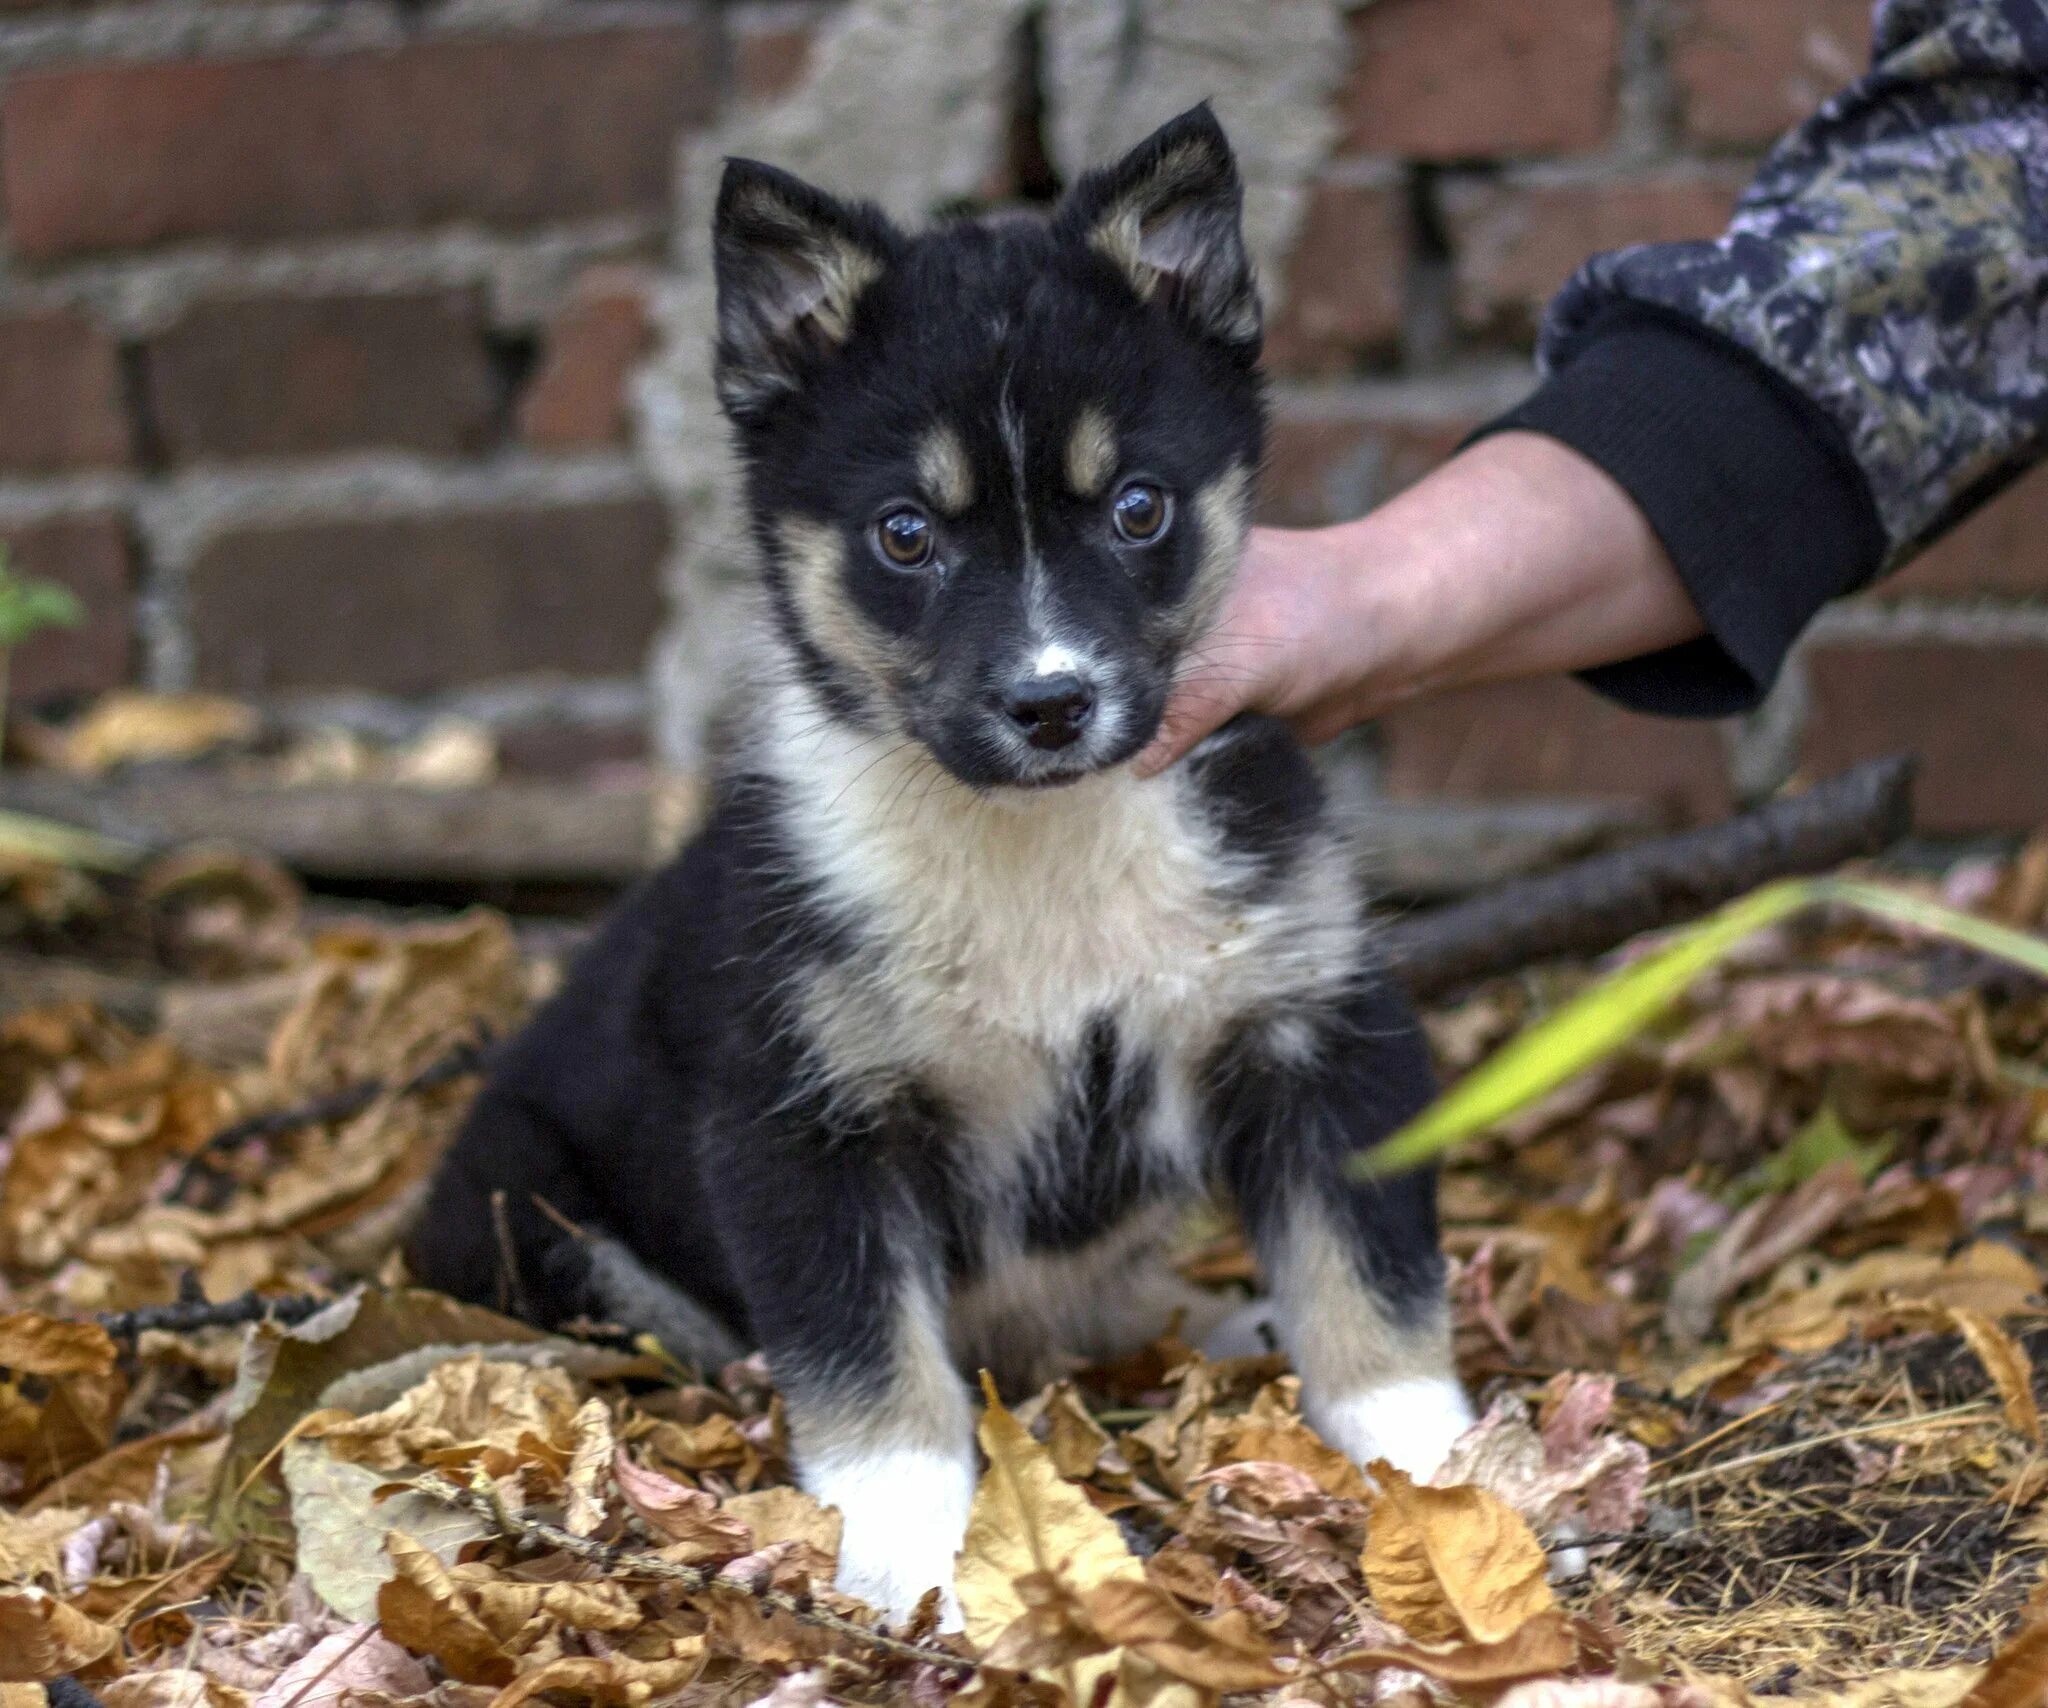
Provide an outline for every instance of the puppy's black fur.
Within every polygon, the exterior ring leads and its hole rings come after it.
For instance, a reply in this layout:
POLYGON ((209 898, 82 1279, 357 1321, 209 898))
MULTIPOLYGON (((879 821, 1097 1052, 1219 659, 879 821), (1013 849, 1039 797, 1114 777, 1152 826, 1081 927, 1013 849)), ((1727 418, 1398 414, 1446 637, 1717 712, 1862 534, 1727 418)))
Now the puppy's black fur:
POLYGON ((1262 437, 1257 298, 1239 231, 1239 183, 1221 128, 1198 108, 1078 187, 1048 220, 960 221, 917 236, 763 165, 731 163, 717 210, 721 395, 735 428, 764 573, 761 663, 701 836, 621 906, 488 1083, 445 1166, 410 1251, 422 1280, 553 1324, 578 1315, 626 1319, 700 1360, 763 1345, 786 1396, 803 1480, 847 1515, 841 1582, 899 1612, 949 1576, 974 1469, 963 1364, 1023 1382, 1143 1339, 1198 1301, 1176 1288, 1159 1257, 1175 1215, 1204 1190, 1234 1198, 1258 1246, 1311 1417, 1346 1451, 1428 1470, 1467 1415, 1449 1368, 1431 1181, 1353 1182, 1342 1163, 1419 1107, 1431 1090, 1426 1053, 1405 1004, 1375 976, 1350 864, 1305 757, 1277 723, 1241 717, 1164 777, 1140 784, 1124 763, 1154 735, 1177 669, 1205 648, 1240 545, 1262 437))

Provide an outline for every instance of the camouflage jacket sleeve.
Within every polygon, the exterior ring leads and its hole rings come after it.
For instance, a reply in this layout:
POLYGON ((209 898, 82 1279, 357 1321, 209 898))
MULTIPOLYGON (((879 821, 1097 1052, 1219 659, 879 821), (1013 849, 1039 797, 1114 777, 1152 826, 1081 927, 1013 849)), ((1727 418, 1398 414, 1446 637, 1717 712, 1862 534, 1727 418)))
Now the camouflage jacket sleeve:
POLYGON ((1609 467, 1657 524, 1719 645, 1705 643, 1591 675, 1594 685, 1650 710, 1724 712, 1753 704, 1818 606, 1901 562, 2041 453, 2048 428, 2048 0, 1887 0, 1878 7, 1872 69, 1773 149, 1718 240, 1629 247, 1588 261, 1551 304, 1539 348, 1549 378, 1528 405, 1501 423, 1552 432, 1609 467), (1682 459, 1704 459, 1687 492, 1682 459))

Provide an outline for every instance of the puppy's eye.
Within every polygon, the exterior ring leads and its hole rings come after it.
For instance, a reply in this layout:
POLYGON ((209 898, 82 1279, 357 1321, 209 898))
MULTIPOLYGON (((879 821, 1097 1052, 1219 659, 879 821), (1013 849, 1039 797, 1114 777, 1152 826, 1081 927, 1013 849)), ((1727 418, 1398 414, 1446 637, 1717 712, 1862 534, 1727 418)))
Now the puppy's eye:
POLYGON ((1172 511, 1171 496, 1159 487, 1147 482, 1133 481, 1121 488, 1113 501, 1112 514, 1117 531, 1126 542, 1138 545, 1153 544, 1164 536, 1170 523, 1172 511))
POLYGON ((935 549, 931 525, 927 516, 915 507, 905 505, 893 508, 877 520, 872 529, 872 536, 876 551, 889 566, 901 569, 920 569, 931 562, 935 549))

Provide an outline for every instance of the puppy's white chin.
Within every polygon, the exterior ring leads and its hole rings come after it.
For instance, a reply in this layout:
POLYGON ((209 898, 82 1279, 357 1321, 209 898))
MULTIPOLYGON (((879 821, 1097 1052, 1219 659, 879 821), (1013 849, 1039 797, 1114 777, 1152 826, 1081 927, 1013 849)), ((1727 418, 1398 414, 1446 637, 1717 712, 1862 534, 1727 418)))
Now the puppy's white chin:
POLYGON ((1443 1464, 1453 1444, 1475 1420, 1463 1388, 1451 1377, 1416 1377, 1344 1394, 1308 1406, 1308 1422, 1328 1441, 1362 1467, 1382 1458, 1420 1483, 1428 1480, 1443 1464))
POLYGON ((973 1459, 922 1448, 899 1448, 867 1453, 833 1454, 803 1466, 801 1482, 821 1503, 839 1508, 844 1521, 836 1586, 886 1613, 893 1623, 905 1621, 933 1586, 942 1590, 942 1626, 957 1630, 962 1620, 954 1589, 955 1560, 964 1537, 976 1477, 973 1459))

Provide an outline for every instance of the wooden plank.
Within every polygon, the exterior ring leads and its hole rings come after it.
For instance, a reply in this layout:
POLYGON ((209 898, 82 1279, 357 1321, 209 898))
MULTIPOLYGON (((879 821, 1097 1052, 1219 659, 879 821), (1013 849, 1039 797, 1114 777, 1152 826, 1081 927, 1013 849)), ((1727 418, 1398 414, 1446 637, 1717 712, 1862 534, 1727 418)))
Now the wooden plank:
MULTIPOLYGON (((688 785, 595 787, 582 783, 530 780, 443 791, 368 784, 279 788, 237 781, 216 771, 165 769, 101 783, 36 771, 0 775, 0 804, 155 847, 209 839, 260 848, 311 879, 624 884, 645 870, 664 828, 689 822, 688 785)), ((1357 815, 1361 851, 1373 889, 1386 897, 1425 900, 1460 894, 1640 838, 1660 828, 1649 808, 1627 802, 1540 799, 1510 803, 1370 802, 1357 815)))

